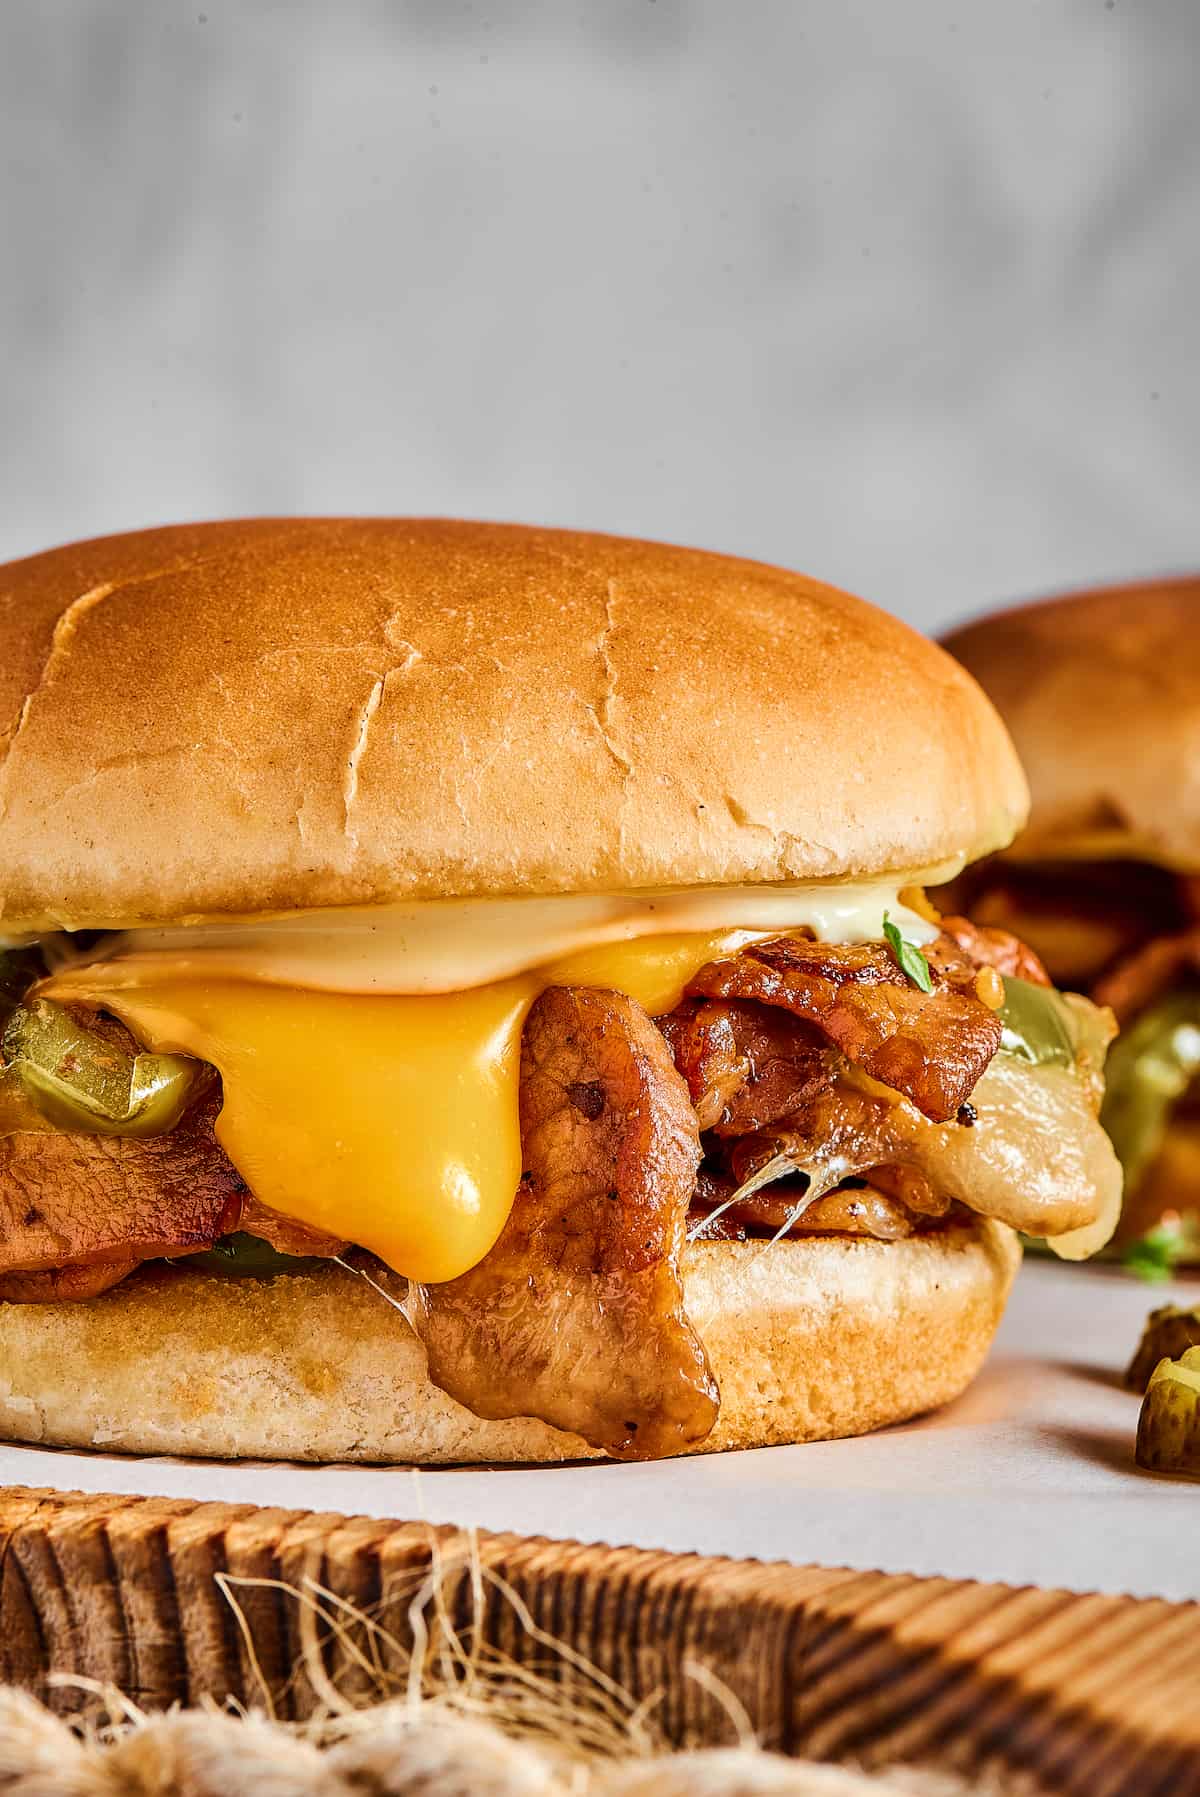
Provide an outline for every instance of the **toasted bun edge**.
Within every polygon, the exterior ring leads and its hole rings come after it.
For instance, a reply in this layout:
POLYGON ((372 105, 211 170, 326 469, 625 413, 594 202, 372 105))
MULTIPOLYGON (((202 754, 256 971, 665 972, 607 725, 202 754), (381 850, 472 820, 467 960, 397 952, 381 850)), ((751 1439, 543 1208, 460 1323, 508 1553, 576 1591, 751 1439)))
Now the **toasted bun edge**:
MULTIPOLYGON (((338 1266, 263 1281, 222 1278, 162 1263, 144 1268, 103 1297, 75 1304, 0 1305, 0 1436, 19 1441, 138 1454, 400 1464, 550 1462, 599 1457, 580 1439, 533 1419, 481 1421, 428 1382, 423 1349, 400 1314, 360 1277, 338 1266)), ((702 1452, 858 1435, 928 1411, 958 1395, 976 1374, 998 1325, 1021 1253, 1015 1235, 1002 1224, 973 1218, 892 1243, 836 1238, 691 1244, 684 1262, 686 1308, 705 1345, 722 1393, 719 1421, 702 1452)))

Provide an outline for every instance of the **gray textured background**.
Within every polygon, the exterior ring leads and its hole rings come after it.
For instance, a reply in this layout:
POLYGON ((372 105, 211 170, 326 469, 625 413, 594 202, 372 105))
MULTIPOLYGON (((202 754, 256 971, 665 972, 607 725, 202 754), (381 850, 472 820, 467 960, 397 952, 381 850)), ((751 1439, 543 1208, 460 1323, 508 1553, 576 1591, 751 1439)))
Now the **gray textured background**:
POLYGON ((698 542, 788 562, 865 592, 926 626, 1046 586, 1200 563, 1200 4, 1195 0, 355 0, 190 0, 1 0, 0 22, 0 555, 147 521, 261 510, 418 510, 566 522, 698 542))

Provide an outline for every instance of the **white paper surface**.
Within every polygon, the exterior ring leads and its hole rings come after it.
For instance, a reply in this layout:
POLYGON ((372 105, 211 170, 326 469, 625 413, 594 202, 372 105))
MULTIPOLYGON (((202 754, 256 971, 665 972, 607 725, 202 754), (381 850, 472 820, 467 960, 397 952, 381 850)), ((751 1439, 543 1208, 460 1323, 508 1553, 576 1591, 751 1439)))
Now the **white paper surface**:
POLYGON ((638 1465, 589 1465, 527 1469, 389 1469, 191 1462, 0 1447, 0 1477, 5 1483, 275 1504, 677 1550, 1185 1598, 1200 1598, 1200 1484, 1151 1477, 1135 1470, 1132 1452, 1139 1400, 1119 1385, 1148 1310, 1160 1302, 1200 1300, 1200 1285, 1150 1288, 1117 1271, 1026 1262, 986 1370, 962 1400, 935 1416, 861 1439, 638 1465))

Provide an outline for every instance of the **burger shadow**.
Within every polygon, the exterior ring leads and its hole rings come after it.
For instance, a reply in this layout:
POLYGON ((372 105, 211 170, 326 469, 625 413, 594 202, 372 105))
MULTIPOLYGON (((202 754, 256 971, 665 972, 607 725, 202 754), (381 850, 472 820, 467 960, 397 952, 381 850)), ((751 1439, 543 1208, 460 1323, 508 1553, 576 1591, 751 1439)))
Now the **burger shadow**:
POLYGON ((1093 1362, 1063 1360, 1046 1363, 1050 1370, 1107 1389, 1119 1391, 1133 1399, 1139 1395, 1126 1386, 1124 1371, 1093 1362))
POLYGON ((1146 1476, 1136 1464, 1134 1456, 1134 1434, 1132 1430, 1091 1430, 1062 1426, 1047 1426, 1036 1431, 1043 1441, 1093 1465, 1125 1475, 1146 1476))
POLYGON ((1096 1428, 1048 1424, 1039 1427, 1036 1432, 1042 1440, 1075 1457, 1111 1471, 1142 1476, 1134 1461, 1134 1443, 1137 1407, 1141 1396, 1126 1385, 1124 1371, 1095 1362, 1063 1360, 1046 1363, 1049 1370, 1103 1389, 1120 1393, 1130 1404, 1130 1421, 1126 1427, 1096 1428))

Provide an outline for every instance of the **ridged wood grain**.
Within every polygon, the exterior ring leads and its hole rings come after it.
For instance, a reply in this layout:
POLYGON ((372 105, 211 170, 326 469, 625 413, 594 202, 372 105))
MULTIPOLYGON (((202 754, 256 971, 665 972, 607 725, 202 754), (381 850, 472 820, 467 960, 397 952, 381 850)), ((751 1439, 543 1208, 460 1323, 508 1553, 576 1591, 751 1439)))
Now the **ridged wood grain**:
MULTIPOLYGON (((1080 1797, 1200 1797, 1200 1606, 955 1581, 674 1555, 254 1507, 11 1489, 0 1493, 0 1680, 25 1687, 66 1713, 81 1703, 79 1694, 47 1680, 51 1672, 113 1684, 147 1709, 230 1696, 255 1705, 266 1687, 281 1717, 311 1715, 320 1696, 302 1666, 313 1635, 303 1603, 273 1586, 238 1586, 238 1601, 254 1645, 253 1659, 216 1575, 321 1587, 380 1620, 407 1646, 409 1604, 436 1564, 448 1618, 462 1630, 479 1614, 486 1641, 521 1662, 547 1663, 546 1649, 530 1638, 509 1593, 514 1594, 540 1630, 573 1648, 639 1698, 661 1692, 658 1721, 677 1744, 702 1745, 729 1738, 729 1713, 686 1668, 698 1661, 738 1698, 765 1743, 788 1752, 876 1765, 915 1760, 972 1775, 993 1768, 1028 1770, 1050 1789, 1080 1797), (472 1556, 496 1581, 474 1578, 472 1556)), ((367 1695, 371 1682, 334 1641, 326 1641, 317 1662, 347 1695, 367 1695)))

